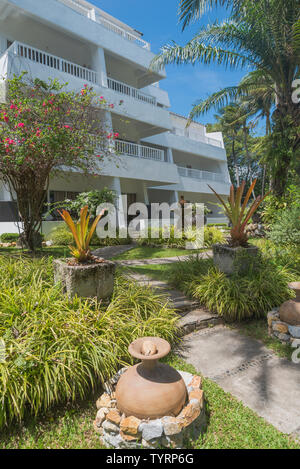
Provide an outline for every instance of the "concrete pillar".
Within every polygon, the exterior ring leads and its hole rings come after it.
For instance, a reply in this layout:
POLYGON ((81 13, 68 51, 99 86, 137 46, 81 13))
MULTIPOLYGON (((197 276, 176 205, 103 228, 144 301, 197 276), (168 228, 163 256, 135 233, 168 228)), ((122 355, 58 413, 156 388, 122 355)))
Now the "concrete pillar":
POLYGON ((11 201, 12 199, 10 192, 7 186, 5 186, 3 182, 0 181, 0 200, 3 201, 11 201))
POLYGON ((104 49, 103 49, 99 47, 97 48, 95 47, 93 52, 92 55, 92 64, 93 70, 97 71, 98 77, 99 85, 104 87, 106 88, 108 87, 107 78, 107 73, 106 66, 104 49))
POLYGON ((170 163, 174 164, 174 162, 172 150, 171 148, 167 148, 167 161, 170 163))
POLYGON ((143 184, 143 190, 144 198, 144 202, 146 205, 150 205, 149 204, 148 189, 146 184, 145 182, 141 183, 143 184))
POLYGON ((114 191, 115 191, 117 199, 116 198, 116 202, 118 213, 118 224, 119 228, 126 228, 127 226, 126 220, 127 220, 126 208, 122 197, 121 184, 120 178, 116 177, 113 177, 110 185, 110 189, 114 191))

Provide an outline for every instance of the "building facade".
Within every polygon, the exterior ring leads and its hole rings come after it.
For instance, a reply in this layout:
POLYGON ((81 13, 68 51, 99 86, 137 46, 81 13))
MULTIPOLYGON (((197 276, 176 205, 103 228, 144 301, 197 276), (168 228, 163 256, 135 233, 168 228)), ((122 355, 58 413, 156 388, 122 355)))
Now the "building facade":
MULTIPOLYGON (((105 97, 115 107, 107 114, 108 124, 114 132, 118 132, 120 136, 116 143, 118 155, 118 165, 113 160, 103 162, 100 177, 90 177, 77 173, 64 173, 51 179, 47 198, 52 202, 75 196, 77 193, 107 187, 113 189, 117 195, 126 194, 129 202, 143 202, 148 205, 154 202, 176 202, 182 196, 189 202, 203 202, 213 211, 208 220, 216 222, 225 220, 216 204, 216 199, 208 187, 209 183, 219 194, 228 195, 230 186, 230 180, 222 135, 218 133, 208 134, 204 125, 193 122, 187 129, 187 119, 171 112, 168 93, 160 87, 160 81, 166 78, 165 71, 157 72, 150 70, 150 64, 155 55, 151 50, 151 45, 143 39, 142 34, 84 0, 0 0, 0 75, 2 79, 26 71, 30 77, 44 79, 55 78, 68 83, 68 89, 81 90, 84 84, 92 85, 97 95, 105 97)), ((0 180, 0 232, 18 232, 15 203, 7 187, 0 180)))

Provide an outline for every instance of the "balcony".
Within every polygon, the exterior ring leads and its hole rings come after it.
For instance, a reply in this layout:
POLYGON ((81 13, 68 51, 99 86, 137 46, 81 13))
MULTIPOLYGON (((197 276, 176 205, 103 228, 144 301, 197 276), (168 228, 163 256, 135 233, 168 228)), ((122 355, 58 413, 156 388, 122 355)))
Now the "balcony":
POLYGON ((62 3, 75 11, 80 14, 102 25, 102 26, 127 40, 136 44, 141 47, 146 49, 150 51, 150 44, 142 39, 140 35, 135 33, 122 27, 118 24, 104 17, 101 10, 90 5, 90 8, 88 8, 86 2, 84 5, 82 2, 75 0, 58 0, 62 3))
POLYGON ((12 45, 7 52, 14 55, 32 62, 48 67, 52 69, 56 72, 62 72, 92 84, 98 84, 98 77, 96 72, 87 68, 85 68, 61 58, 32 47, 19 42, 15 41, 12 45))
POLYGON ((196 132, 190 132, 188 128, 184 129, 176 128, 174 128, 171 133, 177 136, 184 137, 191 139, 191 140, 215 146, 221 148, 223 148, 222 142, 218 140, 200 134, 196 134, 196 132))
POLYGON ((228 181, 225 181, 225 176, 221 173, 217 173, 200 170, 196 169, 192 169, 178 166, 178 172, 181 177, 185 177, 195 179, 207 181, 226 183, 228 181))
POLYGON ((108 88, 109 88, 118 93, 122 95, 125 95, 132 98, 154 106, 156 106, 156 98, 128 85, 113 79, 109 78, 107 80, 108 84, 108 88))
POLYGON ((148 159, 156 161, 164 162, 164 151, 162 150, 146 146, 127 142, 120 140, 116 140, 116 150, 120 153, 127 156, 132 156, 132 157, 148 159))

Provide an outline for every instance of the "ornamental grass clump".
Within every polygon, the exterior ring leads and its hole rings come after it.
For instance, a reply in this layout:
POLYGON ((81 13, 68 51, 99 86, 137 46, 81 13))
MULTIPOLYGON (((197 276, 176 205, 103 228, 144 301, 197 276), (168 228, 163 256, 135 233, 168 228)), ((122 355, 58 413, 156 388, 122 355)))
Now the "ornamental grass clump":
POLYGON ((5 344, 5 360, 0 365, 0 428, 30 414, 36 415, 47 410, 53 405, 85 397, 123 365, 132 362, 127 349, 131 341, 139 337, 157 335, 173 342, 176 336, 176 314, 168 305, 164 296, 155 294, 152 290, 138 285, 121 277, 117 278, 114 292, 110 305, 106 307, 96 301, 77 298, 69 299, 62 293, 59 285, 53 285, 52 258, 38 260, 20 257, 8 258, 0 255, 0 338, 5 344))
POLYGON ((264 317, 272 308, 281 304, 293 295, 288 287, 288 283, 296 279, 296 275, 286 267, 277 265, 267 257, 259 256, 243 275, 237 273, 230 276, 226 275, 214 266, 212 259, 192 259, 177 263, 171 270, 169 276, 173 285, 183 290, 190 296, 198 300, 200 304, 222 317, 228 322, 241 321, 247 319, 264 317))

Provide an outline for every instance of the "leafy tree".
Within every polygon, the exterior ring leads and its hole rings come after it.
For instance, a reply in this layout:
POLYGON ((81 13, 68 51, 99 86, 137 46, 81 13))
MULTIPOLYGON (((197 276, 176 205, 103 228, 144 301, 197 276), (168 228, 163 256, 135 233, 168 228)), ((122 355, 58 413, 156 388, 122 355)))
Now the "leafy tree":
MULTIPOLYGON (((217 22, 204 28, 189 42, 184 46, 173 43, 163 47, 160 55, 156 57, 152 64, 154 68, 160 68, 170 63, 181 64, 201 62, 208 65, 213 63, 228 66, 234 69, 241 68, 252 68, 256 73, 254 87, 262 80, 268 91, 268 98, 272 103, 276 97, 275 107, 270 124, 271 133, 266 142, 268 149, 267 160, 272 162, 273 188, 277 196, 282 196, 285 191, 290 169, 295 167, 300 151, 300 107, 293 97, 293 81, 299 77, 300 47, 300 7, 299 0, 215 0, 180 0, 179 15, 184 28, 202 15, 205 9, 220 5, 230 9, 231 15, 230 19, 221 24, 217 22)), ((226 91, 232 96, 236 96, 236 89, 226 91)), ((247 95, 249 90, 247 83, 242 92, 247 95)), ((263 105, 268 105, 266 100, 263 105)))
POLYGON ((38 79, 32 82, 26 79, 24 74, 7 81, 7 94, 5 102, 0 104, 0 177, 9 187, 13 195, 17 200, 19 214, 23 230, 22 238, 26 247, 31 250, 35 249, 36 239, 41 226, 42 216, 42 209, 49 184, 49 176, 58 169, 66 171, 80 171, 86 173, 91 173, 99 172, 99 162, 106 156, 111 157, 111 149, 115 135, 105 128, 104 114, 108 105, 104 99, 97 99, 91 88, 85 85, 81 92, 65 91, 65 86, 57 81, 44 82, 38 79), (98 155, 94 155, 96 147, 98 155))

